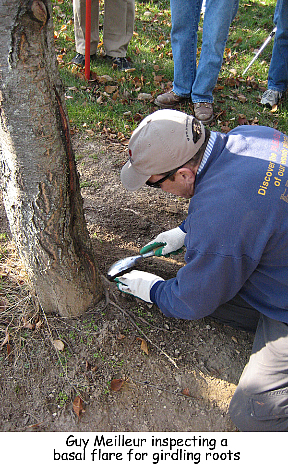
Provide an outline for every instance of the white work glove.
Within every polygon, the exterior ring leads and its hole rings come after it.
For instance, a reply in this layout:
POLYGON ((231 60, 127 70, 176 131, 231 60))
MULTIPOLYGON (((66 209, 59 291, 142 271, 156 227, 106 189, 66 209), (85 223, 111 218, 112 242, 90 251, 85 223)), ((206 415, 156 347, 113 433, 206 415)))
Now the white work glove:
POLYGON ((140 250, 140 254, 143 254, 151 250, 155 249, 155 256, 164 256, 168 254, 178 253, 180 252, 176 252, 183 247, 186 233, 182 231, 179 227, 160 233, 157 237, 147 244, 140 250))
POLYGON ((128 273, 127 273, 122 276, 114 278, 119 290, 137 297, 147 302, 152 303, 150 299, 150 291, 153 285, 158 281, 164 281, 163 278, 153 274, 138 270, 134 270, 128 273))

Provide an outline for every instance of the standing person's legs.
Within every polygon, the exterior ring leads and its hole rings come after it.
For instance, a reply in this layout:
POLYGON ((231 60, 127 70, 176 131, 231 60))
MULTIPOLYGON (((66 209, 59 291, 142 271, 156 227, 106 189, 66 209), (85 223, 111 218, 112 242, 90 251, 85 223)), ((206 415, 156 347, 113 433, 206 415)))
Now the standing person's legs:
POLYGON ((202 0, 170 0, 172 25, 171 34, 171 41, 174 65, 174 74, 173 91, 179 96, 190 98, 191 93, 196 74, 197 33, 201 10, 202 0))
POLYGON ((170 0, 172 25, 171 34, 171 41, 174 65, 174 73, 173 90, 160 95, 154 101, 157 106, 164 108, 175 108, 179 104, 190 100, 192 87, 196 74, 197 33, 201 10, 202 0, 170 0))
POLYGON ((107 55, 111 57, 126 57, 128 45, 133 35, 135 12, 135 0, 105 0, 105 13, 104 20, 103 43, 107 55))
POLYGON ((212 93, 216 84, 222 63, 224 51, 229 32, 229 28, 238 10, 239 0, 207 0, 204 18, 203 26, 202 45, 200 58, 196 76, 192 90, 192 103, 202 102, 213 103, 212 93))
POLYGON ((288 0, 278 0, 275 11, 274 20, 277 27, 274 42, 271 61, 268 74, 268 88, 282 93, 287 90, 288 84, 288 0))
POLYGON ((277 28, 274 40, 272 55, 268 75, 268 89, 264 93, 261 99, 261 104, 271 108, 278 103, 281 99, 288 86, 288 0, 278 0, 275 10, 274 17, 274 22, 277 28))
POLYGON ((242 431, 288 431, 288 325, 284 323, 276 321, 265 316, 261 315, 258 324, 251 356, 249 361, 244 370, 230 404, 230 414, 233 421, 238 428, 242 431))
MULTIPOLYGON (((74 27, 75 41, 76 48, 76 52, 80 54, 85 55, 85 37, 86 15, 86 0, 73 0, 74 27)), ((91 32, 90 51, 90 55, 94 55, 97 50, 99 39, 99 4, 98 0, 91 0, 91 32)))

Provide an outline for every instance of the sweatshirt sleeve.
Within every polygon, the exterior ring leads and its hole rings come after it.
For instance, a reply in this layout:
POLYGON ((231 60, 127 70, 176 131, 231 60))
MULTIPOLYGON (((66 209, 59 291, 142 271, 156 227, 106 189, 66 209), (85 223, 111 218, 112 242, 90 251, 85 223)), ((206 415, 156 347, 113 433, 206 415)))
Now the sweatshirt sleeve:
POLYGON ((202 254, 197 251, 189 252, 190 261, 183 267, 178 272, 176 277, 166 281, 158 282, 154 285, 150 293, 151 300, 158 306, 164 315, 176 318, 194 320, 210 315, 217 309, 217 307, 233 298, 239 291, 244 283, 256 267, 256 263, 250 258, 246 256, 239 257, 227 256, 215 254, 202 254))
POLYGON ((185 221, 187 220, 184 220, 179 226, 179 227, 182 231, 186 233, 185 226, 185 221))

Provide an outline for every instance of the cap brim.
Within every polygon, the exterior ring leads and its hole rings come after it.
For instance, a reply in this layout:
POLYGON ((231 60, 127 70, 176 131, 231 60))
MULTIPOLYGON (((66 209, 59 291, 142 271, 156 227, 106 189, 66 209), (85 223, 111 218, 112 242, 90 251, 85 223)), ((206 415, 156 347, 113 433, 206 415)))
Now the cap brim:
POLYGON ((133 191, 137 190, 142 187, 151 176, 152 175, 149 175, 141 174, 135 171, 130 161, 129 161, 122 167, 121 172, 121 181, 123 185, 127 190, 132 191, 133 191))

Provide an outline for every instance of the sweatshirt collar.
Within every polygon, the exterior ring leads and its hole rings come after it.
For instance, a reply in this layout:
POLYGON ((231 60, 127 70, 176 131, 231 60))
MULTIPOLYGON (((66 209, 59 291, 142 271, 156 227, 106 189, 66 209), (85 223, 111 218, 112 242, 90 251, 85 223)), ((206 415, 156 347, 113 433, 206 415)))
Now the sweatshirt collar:
POLYGON ((216 140, 217 133, 212 131, 209 139, 202 159, 198 169, 197 172, 197 174, 198 176, 204 167, 213 149, 214 144, 216 140))

